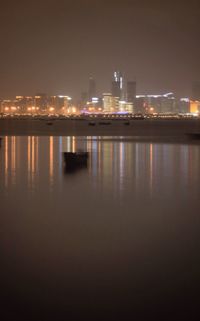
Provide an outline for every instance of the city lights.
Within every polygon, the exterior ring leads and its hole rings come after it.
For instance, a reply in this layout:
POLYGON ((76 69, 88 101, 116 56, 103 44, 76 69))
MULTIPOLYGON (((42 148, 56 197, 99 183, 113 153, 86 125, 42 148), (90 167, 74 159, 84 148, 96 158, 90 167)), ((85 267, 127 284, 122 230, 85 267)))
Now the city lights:
POLYGON ((177 98, 173 92, 167 92, 163 94, 146 94, 138 95, 136 92, 136 81, 125 81, 124 75, 119 71, 114 71, 110 89, 112 90, 98 96, 96 90, 96 83, 93 77, 89 77, 88 91, 81 94, 81 100, 75 100, 69 95, 48 95, 44 93, 38 93, 33 96, 26 96, 18 95, 13 99, 0 100, 0 113, 8 115, 36 115, 59 115, 67 117, 84 114, 110 114, 117 115, 118 113, 134 115, 143 115, 149 117, 168 117, 179 115, 188 117, 188 115, 193 116, 200 116, 200 86, 198 87, 195 83, 195 90, 191 98, 189 97, 177 98))

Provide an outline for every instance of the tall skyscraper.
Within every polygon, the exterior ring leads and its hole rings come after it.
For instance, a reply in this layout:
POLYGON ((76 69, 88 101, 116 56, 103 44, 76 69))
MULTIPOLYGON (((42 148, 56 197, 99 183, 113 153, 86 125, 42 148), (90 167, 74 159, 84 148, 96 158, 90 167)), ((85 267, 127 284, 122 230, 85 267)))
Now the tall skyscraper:
POLYGON ((195 81, 194 83, 193 81, 192 88, 192 100, 196 101, 200 101, 200 81, 195 81))
POLYGON ((94 79, 92 78, 94 77, 90 77, 89 79, 89 83, 88 98, 90 102, 94 96, 95 98, 96 96, 96 83, 94 79))
POLYGON ((136 82, 134 81, 128 81, 127 84, 127 95, 126 99, 128 103, 129 102, 134 103, 135 102, 136 94, 136 82))
POLYGON ((112 82, 112 86, 111 90, 113 98, 114 97, 118 97, 120 100, 121 96, 121 91, 119 82, 113 81, 112 82))
POLYGON ((119 83, 120 88, 122 91, 123 85, 123 80, 122 73, 119 71, 115 71, 114 74, 114 81, 119 83))
POLYGON ((114 80, 112 82, 112 86, 111 90, 113 98, 114 97, 119 97, 117 98, 122 99, 123 97, 123 80, 122 73, 119 71, 115 71, 114 74, 114 80))

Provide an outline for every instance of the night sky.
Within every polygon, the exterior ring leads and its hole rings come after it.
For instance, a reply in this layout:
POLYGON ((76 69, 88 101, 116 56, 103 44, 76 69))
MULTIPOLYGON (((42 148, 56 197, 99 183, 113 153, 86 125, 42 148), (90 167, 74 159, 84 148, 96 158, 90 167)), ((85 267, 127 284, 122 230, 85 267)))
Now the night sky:
POLYGON ((149 0, 78 0, 28 0, 8 1, 2 0, 0 11, 0 38, 1 42, 0 61, 0 98, 12 97, 17 94, 31 95, 37 92, 45 92, 49 94, 67 94, 78 98, 81 92, 87 90, 89 75, 93 76, 97 82, 98 93, 110 91, 112 72, 116 69, 123 71, 127 79, 138 81, 138 93, 158 93, 173 91, 179 95, 184 96, 191 94, 191 82, 200 79, 200 0, 153 1, 149 0))

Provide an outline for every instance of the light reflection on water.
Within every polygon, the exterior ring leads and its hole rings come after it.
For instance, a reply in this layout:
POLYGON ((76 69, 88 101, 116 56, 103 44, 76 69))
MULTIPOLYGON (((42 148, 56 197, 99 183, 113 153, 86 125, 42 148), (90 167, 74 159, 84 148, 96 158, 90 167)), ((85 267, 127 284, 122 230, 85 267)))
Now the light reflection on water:
MULTIPOLYGON (((101 137, 36 137, 32 136, 24 137, 7 137, 4 138, 4 143, 0 151, 1 162, 0 166, 1 172, 1 189, 9 190, 14 188, 18 190, 21 187, 25 188, 27 193, 34 190, 41 184, 46 191, 53 191, 67 179, 63 170, 63 165, 62 152, 69 151, 85 150, 89 151, 89 159, 87 171, 78 174, 80 180, 90 181, 91 193, 102 191, 114 197, 126 197, 126 195, 149 197, 157 197, 162 193, 169 194, 187 192, 187 194, 193 194, 199 179, 199 167, 200 153, 199 146, 183 144, 149 143, 140 143, 129 141, 123 142, 123 140, 116 141, 101 139, 101 137)), ((70 179, 72 185, 74 181, 70 179)))
MULTIPOLYGON (((199 145, 155 143, 144 143, 97 137, 5 137, 0 151, 0 180, 1 228, 0 239, 1 267, 3 278, 1 285, 3 292, 8 293, 9 306, 22 305, 24 314, 24 303, 31 305, 34 301, 34 311, 47 308, 50 314, 53 306, 55 314, 54 320, 64 320, 57 315, 69 309, 81 314, 95 306, 102 312, 118 313, 118 307, 124 312, 135 310, 151 312, 153 302, 156 313, 158 298, 167 312, 170 302, 178 306, 177 298, 182 298, 188 305, 189 299, 188 295, 199 283, 200 264, 199 259, 199 221, 200 149, 199 145), (73 173, 65 173, 61 152, 82 150, 89 151, 88 168, 78 170, 73 173), (187 283, 187 292, 182 291, 187 283)), ((65 319, 76 320, 73 314, 65 319)))

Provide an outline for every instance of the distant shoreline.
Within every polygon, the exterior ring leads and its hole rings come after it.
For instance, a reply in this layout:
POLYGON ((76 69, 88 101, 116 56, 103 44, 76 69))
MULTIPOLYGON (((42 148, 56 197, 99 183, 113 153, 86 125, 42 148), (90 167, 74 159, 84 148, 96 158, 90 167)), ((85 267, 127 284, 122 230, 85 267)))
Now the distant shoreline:
POLYGON ((156 137, 183 137, 188 133, 200 133, 200 119, 175 119, 171 120, 161 119, 157 119, 129 120, 125 119, 115 120, 83 119, 60 119, 56 120, 44 119, 0 119, 0 136, 12 135, 21 136, 25 135, 40 136, 129 136, 156 137))

